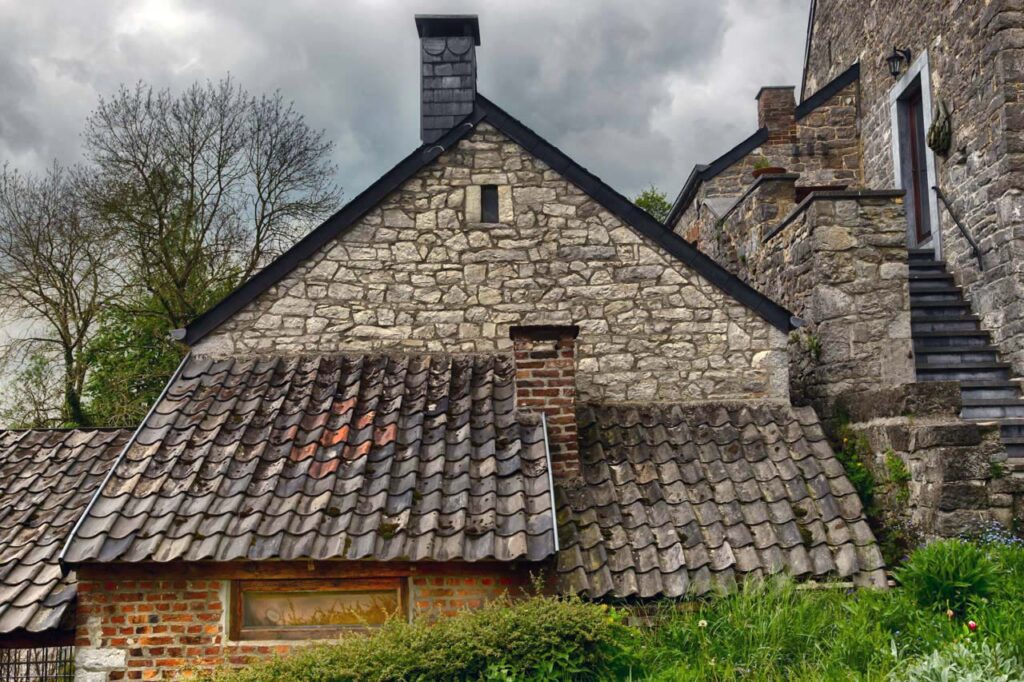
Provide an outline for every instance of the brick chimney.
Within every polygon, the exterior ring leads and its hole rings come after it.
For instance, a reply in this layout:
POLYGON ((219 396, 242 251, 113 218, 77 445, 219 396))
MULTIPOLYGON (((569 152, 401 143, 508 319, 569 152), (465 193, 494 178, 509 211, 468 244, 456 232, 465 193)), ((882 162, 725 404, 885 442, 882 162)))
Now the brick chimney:
POLYGON ((421 44, 421 140, 427 144, 435 142, 462 119, 472 112, 476 93, 476 63, 475 48, 481 42, 477 15, 416 15, 415 20, 421 44))
POLYGON ((767 144, 796 143, 795 98, 795 86, 769 86, 761 88, 756 97, 758 108, 758 128, 767 127, 769 135, 767 144))
POLYGON ((512 326, 509 334, 513 342, 516 366, 516 379, 517 407, 540 410, 545 414, 552 460, 553 475, 557 478, 571 478, 581 473, 576 422, 575 341, 580 328, 574 326, 512 326))

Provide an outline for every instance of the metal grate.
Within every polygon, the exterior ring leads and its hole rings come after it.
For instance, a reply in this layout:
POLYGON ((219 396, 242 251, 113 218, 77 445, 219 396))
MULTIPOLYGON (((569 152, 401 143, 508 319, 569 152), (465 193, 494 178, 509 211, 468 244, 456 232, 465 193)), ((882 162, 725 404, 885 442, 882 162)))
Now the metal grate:
POLYGON ((0 649, 0 682, 72 682, 74 678, 74 646, 69 646, 24 649, 0 649))

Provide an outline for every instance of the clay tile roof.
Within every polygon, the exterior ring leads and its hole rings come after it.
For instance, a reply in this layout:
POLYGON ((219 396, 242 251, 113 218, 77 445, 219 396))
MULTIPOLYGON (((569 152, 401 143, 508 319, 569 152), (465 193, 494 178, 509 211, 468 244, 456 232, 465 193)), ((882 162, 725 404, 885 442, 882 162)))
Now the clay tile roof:
POLYGON ((441 561, 540 560, 554 554, 552 498, 542 421, 515 409, 513 359, 507 356, 389 355, 328 355, 308 357, 189 359, 119 461, 65 550, 65 561, 123 561, 317 559, 441 561))
POLYGON ((699 595, 716 587, 728 587, 744 576, 786 572, 798 578, 851 580, 859 584, 884 585, 883 560, 865 520, 859 500, 827 443, 812 409, 762 403, 739 404, 580 406, 579 413, 583 480, 559 486, 556 493, 561 544, 557 569, 562 590, 592 597, 641 597, 699 595))
POLYGON ((58 556, 67 536, 131 434, 128 430, 30 430, 26 431, 0 431, 0 634, 23 632, 37 633, 50 630, 73 628, 71 605, 77 592, 74 572, 62 577, 58 556))

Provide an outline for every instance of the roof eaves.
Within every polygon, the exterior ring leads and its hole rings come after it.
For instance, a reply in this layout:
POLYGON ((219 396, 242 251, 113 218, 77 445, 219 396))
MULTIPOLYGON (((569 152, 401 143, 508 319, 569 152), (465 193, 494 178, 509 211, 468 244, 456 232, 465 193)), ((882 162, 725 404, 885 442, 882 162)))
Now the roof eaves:
POLYGON ((365 190, 275 260, 243 283, 186 327, 182 341, 188 345, 194 345, 266 290, 281 280, 296 267, 314 254, 326 243, 352 228, 359 219, 419 170, 434 160, 472 130, 483 116, 477 109, 433 144, 422 145, 393 167, 365 190))
POLYGON ((758 147, 766 142, 768 138, 768 127, 762 127, 709 164, 695 166, 675 201, 665 224, 671 227, 675 225, 692 202, 700 185, 704 182, 712 179, 758 147))
POLYGON ((150 407, 146 415, 136 428, 114 460, 65 540, 58 556, 58 561, 62 574, 66 575, 70 570, 65 562, 65 558, 75 536, 84 520, 90 513, 96 502, 113 475, 115 470, 152 416, 159 404, 163 401, 172 385, 176 382, 192 356, 191 352, 187 352, 157 398, 150 407))
MULTIPOLYGON (((478 105, 485 113, 485 120, 560 173, 584 192, 639 233, 654 242, 673 256, 695 270, 710 282, 784 332, 792 330, 792 313, 751 287, 619 193, 491 101, 478 94, 478 105)), ((761 133, 767 135, 766 128, 744 141, 758 140, 753 146, 761 143, 761 133)))

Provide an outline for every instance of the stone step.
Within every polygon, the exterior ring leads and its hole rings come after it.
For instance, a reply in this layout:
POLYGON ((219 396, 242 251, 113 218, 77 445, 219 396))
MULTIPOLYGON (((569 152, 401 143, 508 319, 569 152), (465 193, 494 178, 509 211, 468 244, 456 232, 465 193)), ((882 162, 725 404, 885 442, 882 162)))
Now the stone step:
POLYGON ((955 281, 953 275, 947 272, 931 272, 918 270, 911 268, 908 277, 911 284, 915 283, 938 282, 952 283, 955 281))
POLYGON ((938 275, 940 276, 925 278, 911 278, 909 281, 909 290, 911 294, 938 291, 954 290, 959 293, 963 292, 956 286, 951 276, 945 275, 938 275))
POLYGON ((911 261, 923 259, 926 260, 934 259, 934 249, 928 248, 908 248, 908 256, 911 261))
POLYGON ((1017 399, 1013 400, 997 399, 965 399, 962 403, 961 417, 965 419, 978 420, 990 420, 1024 418, 1024 400, 1017 399))
POLYGON ((912 299, 911 306, 912 320, 926 317, 945 316, 954 316, 965 317, 973 315, 971 308, 966 302, 962 301, 934 302, 917 302, 912 299))
POLYGON ((944 347, 924 348, 916 351, 919 366, 923 364, 929 365, 960 365, 995 362, 998 360, 998 349, 992 346, 982 346, 975 348, 954 348, 944 347))
POLYGON ((948 364, 918 363, 916 367, 918 381, 1005 381, 1010 379, 1010 364, 1001 362, 988 362, 968 364, 964 363, 948 364))
POLYGON ((1024 443, 1024 419, 1017 419, 1013 418, 1000 420, 1000 431, 1001 437, 1004 442, 1008 439, 1021 439, 1024 443))
POLYGON ((946 273, 946 265, 944 261, 939 261, 932 259, 922 259, 920 260, 912 260, 908 262, 909 269, 911 273, 946 273))
POLYGON ((1020 384, 1013 381, 965 381, 960 383, 962 399, 985 399, 1014 400, 1022 397, 1020 384))
POLYGON ((973 330, 923 331, 914 330, 912 334, 915 350, 934 348, 974 348, 991 345, 990 335, 985 331, 973 330))
POLYGON ((980 330, 980 320, 975 316, 945 316, 937 315, 916 317, 912 315, 911 321, 912 327, 912 336, 921 333, 976 332, 980 330))
POLYGON ((940 302, 957 303, 965 302, 961 291, 956 288, 948 288, 940 289, 937 288, 928 290, 918 291, 911 289, 910 296, 911 309, 923 303, 936 303, 940 302))

